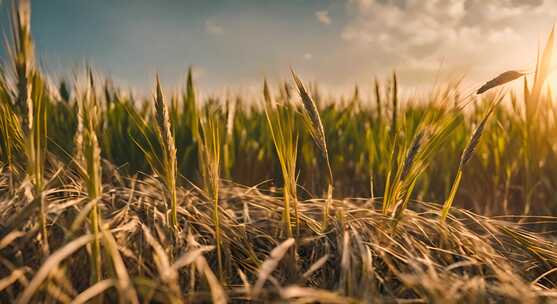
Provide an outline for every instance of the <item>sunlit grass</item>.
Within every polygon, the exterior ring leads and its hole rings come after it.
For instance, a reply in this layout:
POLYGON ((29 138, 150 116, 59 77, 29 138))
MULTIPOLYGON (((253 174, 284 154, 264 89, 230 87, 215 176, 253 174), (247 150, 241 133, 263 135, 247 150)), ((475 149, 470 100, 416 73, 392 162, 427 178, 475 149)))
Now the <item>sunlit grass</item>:
POLYGON ((152 100, 139 100, 88 70, 86 87, 68 81, 53 89, 35 64, 28 9, 24 2, 14 10, 9 67, 0 67, 0 303, 73 302, 171 303, 247 301, 283 301, 332 303, 385 302, 551 302, 555 300, 557 253, 552 230, 555 223, 557 180, 557 110, 548 81, 551 74, 553 31, 540 54, 533 72, 507 71, 477 87, 473 95, 461 95, 458 85, 436 87, 428 97, 401 98, 396 72, 383 81, 375 80, 373 97, 363 96, 356 85, 352 97, 322 97, 316 84, 307 85, 292 71, 293 80, 269 84, 265 79, 259 96, 213 96, 200 99, 190 68, 182 91, 164 94, 157 76, 152 100), (522 81, 522 90, 506 91, 502 87, 516 80, 522 81))

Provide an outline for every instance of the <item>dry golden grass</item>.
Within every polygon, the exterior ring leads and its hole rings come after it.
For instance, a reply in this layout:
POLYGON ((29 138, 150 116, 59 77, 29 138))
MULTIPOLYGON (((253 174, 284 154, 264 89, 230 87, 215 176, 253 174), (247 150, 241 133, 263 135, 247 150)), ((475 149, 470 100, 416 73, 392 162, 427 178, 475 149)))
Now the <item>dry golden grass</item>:
MULTIPOLYGON (((220 205, 225 215, 221 222, 222 239, 229 245, 226 250, 228 274, 242 272, 243 276, 228 275, 225 281, 219 280, 211 271, 217 260, 213 245, 215 236, 212 216, 213 202, 202 192, 178 189, 179 206, 178 211, 179 221, 190 223, 188 232, 177 237, 171 228, 165 228, 164 194, 155 192, 156 180, 129 180, 121 185, 114 185, 99 203, 105 225, 102 238, 107 259, 113 261, 102 265, 104 280, 90 285, 88 271, 83 271, 85 245, 96 239, 91 233, 66 242, 64 231, 51 229, 52 255, 42 264, 36 264, 36 257, 41 256, 40 242, 22 242, 35 236, 37 222, 28 216, 13 232, 0 237, 1 253, 5 263, 0 269, 3 301, 45 300, 54 297, 48 285, 60 287, 69 298, 90 299, 103 292, 105 300, 120 298, 147 300, 173 302, 213 300, 222 303, 228 300, 281 298, 288 300, 344 301, 354 299, 388 302, 405 299, 418 301, 465 302, 475 299, 515 301, 551 299, 557 257, 554 243, 513 223, 488 218, 466 211, 453 208, 444 225, 439 224, 437 215, 440 211, 437 205, 413 201, 401 219, 396 222, 382 214, 380 201, 357 199, 334 200, 330 210, 334 212, 343 207, 346 217, 343 224, 335 217, 329 217, 330 229, 327 234, 320 234, 320 222, 323 200, 301 201, 299 206, 301 215, 300 232, 297 242, 296 272, 282 259, 294 240, 277 241, 277 226, 282 221, 283 201, 257 189, 228 184, 221 187, 220 205), (257 220, 247 221, 245 212, 257 220), (62 281, 54 278, 53 273, 58 273, 62 281)), ((61 188, 49 194, 50 200, 63 207, 48 209, 48 215, 52 226, 65 226, 88 205, 77 189, 61 188)), ((20 199, 0 206, 0 215, 12 214, 25 202, 20 199)), ((72 179, 72 173, 68 171, 60 175, 64 179, 72 179)))
POLYGON ((557 302, 557 244, 554 240, 555 217, 529 215, 534 197, 550 211, 554 206, 550 198, 556 190, 557 153, 552 145, 557 133, 557 108, 552 103, 551 91, 544 92, 553 50, 553 31, 539 56, 531 89, 525 73, 510 70, 485 83, 476 93, 481 94, 524 76, 524 107, 518 106, 516 95, 498 92, 477 103, 471 114, 462 110, 476 99, 469 96, 460 99, 457 88, 432 93, 429 103, 418 105, 399 102, 397 73, 393 73, 384 97, 375 80, 376 107, 365 109, 357 86, 349 103, 324 104, 315 85, 310 92, 292 70, 292 76, 302 103, 295 104, 289 83, 280 86, 276 100, 265 80, 263 90, 264 108, 246 104, 241 97, 223 107, 217 99, 197 100, 190 68, 182 97, 165 98, 157 76, 154 102, 140 104, 105 82, 103 98, 99 97, 91 69, 86 89, 73 96, 62 85, 58 99, 34 63, 29 1, 18 1, 12 14, 11 73, 6 78, 0 68, 0 302, 13 303, 203 303, 254 302, 333 303, 428 303, 557 302), (489 217, 453 205, 455 201, 479 203, 485 213, 507 212, 509 198, 514 198, 515 209, 525 207, 521 216, 489 217), (338 188, 359 189, 354 183, 362 177, 371 184, 370 196, 340 198, 338 188), (270 181, 248 187, 231 181, 237 176, 269 176, 270 181), (474 176, 484 187, 459 189, 474 176), (413 198, 435 195, 442 205, 413 198), (505 109, 500 103, 509 95, 513 109, 505 109), (378 180, 382 193, 376 197, 373 184, 378 180), (315 194, 310 193, 307 184, 317 184, 315 194), (449 172, 458 171, 451 185, 449 172))

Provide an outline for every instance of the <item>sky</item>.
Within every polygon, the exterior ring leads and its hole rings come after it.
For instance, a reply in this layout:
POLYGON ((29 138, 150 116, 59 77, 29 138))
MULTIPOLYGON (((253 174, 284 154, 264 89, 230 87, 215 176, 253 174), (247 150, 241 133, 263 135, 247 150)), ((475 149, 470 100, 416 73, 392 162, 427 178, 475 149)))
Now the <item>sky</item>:
MULTIPOLYGON (((364 88, 372 83, 375 76, 385 80, 394 69, 399 76, 401 86, 409 88, 431 87, 437 83, 463 77, 471 84, 478 84, 506 70, 534 68, 538 46, 544 42, 557 18, 557 0, 286 0, 282 1, 260 0, 157 0, 32 0, 32 32, 36 45, 36 52, 43 69, 56 78, 68 78, 86 62, 92 65, 98 72, 108 75, 118 84, 142 92, 149 91, 158 72, 165 86, 176 87, 183 83, 188 66, 193 66, 196 79, 202 90, 211 91, 258 87, 264 77, 274 81, 288 79, 289 67, 293 67, 305 80, 315 81, 328 90, 347 90, 357 83, 364 88)), ((0 32, 9 33, 8 13, 11 0, 0 0, 0 32)), ((4 60, 7 54, 2 44, 0 54, 4 60)))

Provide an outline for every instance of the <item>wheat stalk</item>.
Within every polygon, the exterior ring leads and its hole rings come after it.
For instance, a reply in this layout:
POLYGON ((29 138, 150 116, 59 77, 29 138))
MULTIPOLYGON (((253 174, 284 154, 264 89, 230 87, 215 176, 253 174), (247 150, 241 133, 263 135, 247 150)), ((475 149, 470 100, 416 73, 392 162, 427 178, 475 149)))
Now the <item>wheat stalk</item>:
POLYGON ((423 142, 424 136, 424 130, 420 131, 415 135, 403 165, 403 167, 401 175, 401 180, 404 180, 409 173, 411 168, 423 142))
POLYGON ((204 116, 200 116, 201 135, 201 143, 200 147, 203 158, 203 173, 206 190, 213 203, 213 221, 215 229, 215 237, 217 256, 219 279, 224 279, 222 251, 221 220, 219 206, 220 163, 221 151, 220 129, 217 116, 209 108, 204 112, 204 116))
POLYGON ((462 154, 457 172, 447 199, 444 203, 443 207, 441 211, 440 221, 443 223, 446 219, 448 215, 450 209, 453 203, 461 181, 463 172, 465 166, 471 158, 475 149, 476 148, 483 133, 485 128, 486 123, 488 119, 492 113, 498 101, 497 101, 492 104, 483 118, 473 133, 469 142, 462 154))
POLYGON ((232 172, 231 172, 233 165, 234 138, 234 128, 236 109, 238 103, 235 99, 229 100, 227 97, 226 102, 227 109, 226 116, 226 136, 224 145, 223 149, 224 155, 224 162, 225 178, 231 178, 232 172))
POLYGON ((294 70, 290 70, 296 85, 304 107, 307 120, 311 123, 306 124, 313 138, 321 153, 322 158, 324 159, 327 167, 328 179, 328 185, 327 198, 323 214, 323 229, 326 229, 328 223, 329 211, 332 200, 333 184, 334 186, 332 170, 329 159, 329 157, 324 129, 318 110, 317 106, 308 93, 299 77, 295 74, 294 70))
POLYGON ((13 41, 12 46, 8 51, 12 60, 12 64, 15 72, 17 93, 15 104, 19 111, 20 117, 22 121, 23 132, 26 134, 30 133, 32 120, 32 105, 30 99, 31 89, 30 84, 33 71, 34 61, 34 48, 31 36, 30 23, 30 4, 29 0, 22 0, 14 2, 12 9, 11 20, 12 37, 13 41))
POLYGON ((397 79, 396 72, 393 72, 392 87, 392 108, 391 129, 391 133, 394 138, 395 133, 396 134, 397 130, 398 108, 398 84, 397 79))
POLYGON ((374 90, 376 103, 377 121, 378 126, 381 122, 382 109, 382 105, 380 89, 379 83, 376 77, 374 80, 374 90))
MULTIPOLYGON (((102 281, 102 261, 100 241, 101 217, 100 213, 99 202, 102 196, 102 176, 101 153, 96 132, 100 113, 98 105, 94 96, 93 74, 90 68, 88 70, 88 85, 82 95, 77 99, 78 111, 78 122, 77 131, 75 135, 76 155, 74 160, 78 170, 85 185, 88 199, 91 205, 90 211, 88 213, 90 230, 95 238, 91 248, 91 284, 95 284, 102 281)), ((95 301, 100 302, 103 301, 99 296, 95 301)))
POLYGON ((530 196, 533 185, 532 181, 535 177, 532 175, 539 163, 536 159, 533 159, 530 149, 535 145, 533 133, 533 129, 536 127, 534 122, 536 121, 543 87, 551 71, 551 64, 553 55, 554 41, 554 27, 553 27, 540 58, 540 52, 538 49, 538 57, 536 61, 536 66, 534 76, 534 81, 532 89, 528 91, 528 87, 525 76, 524 91, 524 104, 525 108, 524 127, 524 149, 525 153, 523 153, 525 166, 524 197, 524 214, 530 213, 531 200, 530 196))
POLYGON ((517 71, 511 70, 503 73, 492 79, 488 81, 479 88, 476 92, 477 95, 482 94, 487 91, 491 89, 505 84, 512 81, 525 75, 525 73, 517 71))
POLYGON ((162 169, 163 179, 163 183, 167 191, 167 199, 170 205, 170 216, 169 220, 170 224, 174 229, 178 229, 177 208, 177 194, 176 187, 177 169, 176 150, 174 138, 173 139, 170 117, 167 105, 164 98, 158 75, 156 76, 156 91, 154 101, 155 113, 155 117, 161 142, 161 146, 163 151, 162 169))
POLYGON ((39 212, 41 237, 44 252, 48 253, 49 249, 48 242, 47 215, 47 201, 43 191, 45 186, 44 179, 46 156, 47 128, 46 86, 41 76, 34 66, 34 50, 30 27, 30 1, 22 0, 13 3, 11 18, 12 42, 8 49, 16 80, 15 107, 21 120, 20 124, 25 145, 25 155, 27 163, 27 171, 33 187, 33 196, 35 200, 39 200, 40 206, 39 212))

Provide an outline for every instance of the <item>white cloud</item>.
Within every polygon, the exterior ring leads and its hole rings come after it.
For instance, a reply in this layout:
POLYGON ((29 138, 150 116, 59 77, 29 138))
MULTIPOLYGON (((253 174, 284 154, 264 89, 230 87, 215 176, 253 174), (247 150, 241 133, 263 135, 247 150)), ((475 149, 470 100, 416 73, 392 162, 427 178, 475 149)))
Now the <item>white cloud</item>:
POLYGON ((348 43, 347 47, 365 54, 365 49, 376 58, 376 65, 395 64, 402 69, 437 69, 440 62, 444 61, 444 68, 449 71, 465 65, 472 69, 485 71, 491 68, 500 68, 497 64, 504 65, 508 68, 519 68, 530 63, 535 56, 538 40, 550 31, 556 16, 557 0, 434 0, 430 1, 414 0, 350 0, 346 6, 350 18, 341 33, 341 38, 348 43))
POLYGON ((220 35, 224 34, 224 31, 222 27, 214 21, 209 19, 205 21, 205 31, 210 34, 215 35, 220 35))
POLYGON ((332 23, 331 19, 327 10, 323 10, 315 12, 315 15, 318 21, 323 24, 326 25, 328 25, 332 23))

